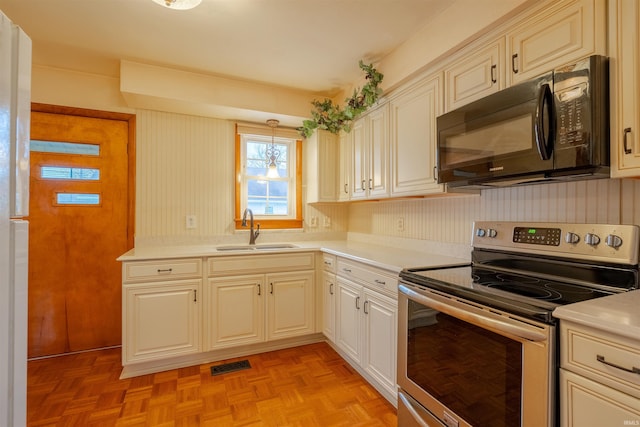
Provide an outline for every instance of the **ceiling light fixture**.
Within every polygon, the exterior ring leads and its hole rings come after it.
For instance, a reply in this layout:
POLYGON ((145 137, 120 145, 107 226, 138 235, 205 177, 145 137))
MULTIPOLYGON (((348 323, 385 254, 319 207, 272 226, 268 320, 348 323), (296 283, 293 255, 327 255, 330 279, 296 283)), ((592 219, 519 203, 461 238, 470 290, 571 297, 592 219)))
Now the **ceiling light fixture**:
POLYGON ((186 10, 194 8, 200 4, 202 0, 151 0, 155 3, 171 9, 180 10, 186 10))
POLYGON ((275 128, 279 125, 279 121, 275 119, 270 119, 265 123, 272 128, 272 140, 271 145, 267 148, 266 153, 267 168, 267 172, 266 176, 269 178, 278 178, 279 176, 277 165, 277 162, 280 155, 280 151, 276 148, 274 140, 275 138, 275 128))

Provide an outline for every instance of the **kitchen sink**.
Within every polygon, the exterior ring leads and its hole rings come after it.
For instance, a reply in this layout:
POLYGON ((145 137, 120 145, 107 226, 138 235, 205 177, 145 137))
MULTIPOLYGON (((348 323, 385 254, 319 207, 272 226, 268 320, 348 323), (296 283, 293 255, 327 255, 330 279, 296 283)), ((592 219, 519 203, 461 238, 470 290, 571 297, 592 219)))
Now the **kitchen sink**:
POLYGON ((244 245, 236 245, 232 246, 222 246, 216 247, 217 252, 218 251, 250 251, 256 249, 252 246, 244 245))
POLYGON ((257 250, 275 250, 282 249, 295 248, 299 247, 293 244, 265 244, 263 245, 259 245, 255 246, 256 251, 257 250))
POLYGON ((275 250, 295 248, 299 247, 293 244, 283 243, 277 243, 273 244, 251 245, 238 245, 220 246, 216 247, 216 251, 252 251, 256 250, 260 251, 269 250, 275 250))

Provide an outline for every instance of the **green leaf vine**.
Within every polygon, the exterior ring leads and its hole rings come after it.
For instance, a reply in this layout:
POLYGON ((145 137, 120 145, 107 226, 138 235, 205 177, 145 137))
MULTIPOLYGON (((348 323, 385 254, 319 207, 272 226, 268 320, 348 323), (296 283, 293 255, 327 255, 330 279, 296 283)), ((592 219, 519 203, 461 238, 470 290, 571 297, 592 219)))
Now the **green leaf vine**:
POLYGON ((314 108, 311 112, 311 119, 304 120, 302 126, 297 129, 303 137, 307 138, 311 136, 316 129, 321 129, 326 130, 334 134, 338 134, 342 130, 348 133, 351 129, 351 124, 355 120, 372 105, 376 102, 382 93, 382 89, 379 86, 382 81, 384 76, 375 69, 372 64, 366 65, 360 59, 359 66, 365 73, 366 82, 361 89, 354 89, 353 95, 345 100, 345 105, 343 109, 338 105, 334 104, 329 98, 322 101, 314 100, 311 103, 314 108))

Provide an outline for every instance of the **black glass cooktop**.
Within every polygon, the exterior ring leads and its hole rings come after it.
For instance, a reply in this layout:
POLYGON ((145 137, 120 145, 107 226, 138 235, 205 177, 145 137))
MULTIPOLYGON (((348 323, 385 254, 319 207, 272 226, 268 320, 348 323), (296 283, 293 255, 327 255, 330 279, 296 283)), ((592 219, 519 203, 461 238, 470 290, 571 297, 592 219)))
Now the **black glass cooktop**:
POLYGON ((474 266, 433 269, 406 269, 400 273, 401 280, 454 295, 528 317, 538 318, 547 322, 552 321, 552 310, 559 306, 609 295, 613 293, 596 288, 513 273, 507 273, 474 266))

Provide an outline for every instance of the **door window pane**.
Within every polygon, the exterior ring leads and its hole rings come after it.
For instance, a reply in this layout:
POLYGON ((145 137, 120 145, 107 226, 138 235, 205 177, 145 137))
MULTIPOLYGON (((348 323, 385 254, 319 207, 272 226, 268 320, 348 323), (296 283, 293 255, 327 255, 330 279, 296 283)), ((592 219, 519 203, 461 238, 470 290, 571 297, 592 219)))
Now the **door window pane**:
POLYGON ((31 140, 30 143, 30 151, 55 153, 62 154, 70 154, 83 155, 98 156, 100 153, 100 145, 94 144, 76 143, 53 141, 31 140))
POLYGON ((96 181, 100 179, 100 170, 92 168, 57 167, 55 166, 41 166, 41 178, 46 179, 57 179, 80 180, 87 180, 96 181))
POLYGON ((90 193, 56 193, 56 204, 61 205, 100 205, 100 194, 90 193))

